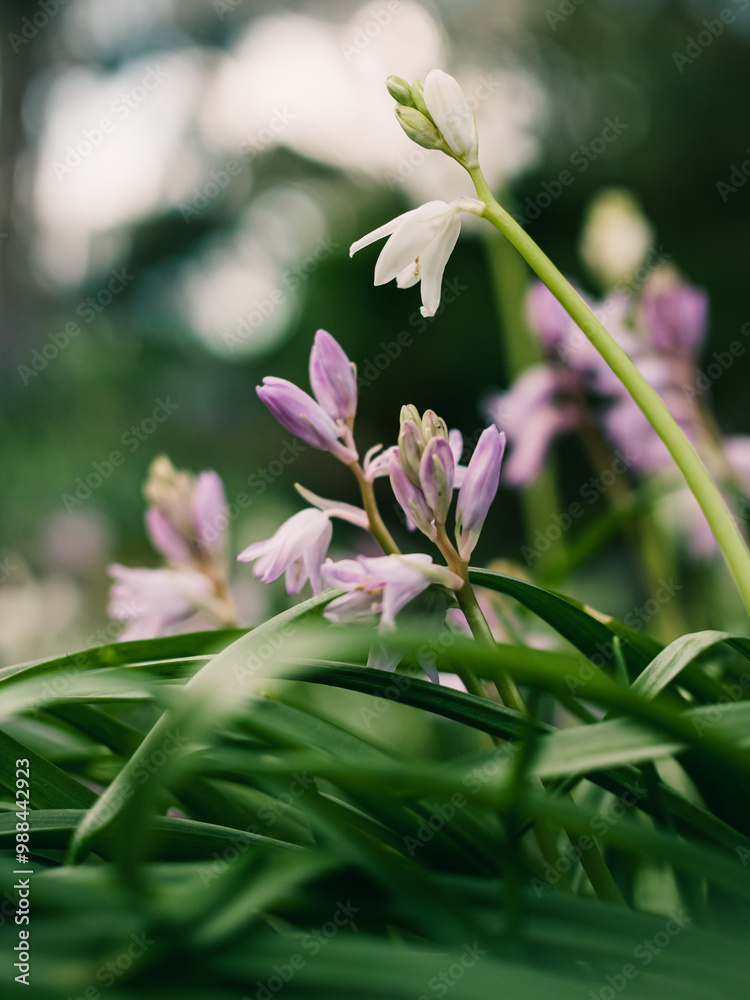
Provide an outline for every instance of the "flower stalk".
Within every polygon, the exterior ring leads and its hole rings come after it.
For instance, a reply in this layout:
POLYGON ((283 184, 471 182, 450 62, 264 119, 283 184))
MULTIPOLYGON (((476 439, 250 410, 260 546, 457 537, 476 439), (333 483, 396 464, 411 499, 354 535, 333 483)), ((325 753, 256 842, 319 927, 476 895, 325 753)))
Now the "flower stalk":
POLYGON ((492 223, 514 246, 578 325, 601 356, 626 388, 672 456, 706 517, 735 581, 746 608, 750 614, 750 552, 720 492, 699 457, 658 395, 564 276, 524 230, 496 200, 490 190, 478 165, 466 167, 474 183, 478 195, 484 206, 482 216, 492 223))
POLYGON ((355 462, 350 466, 359 484, 364 508, 368 518, 370 532, 379 544, 386 555, 397 554, 401 551, 383 521, 378 508, 374 492, 373 482, 366 477, 359 463, 355 462))

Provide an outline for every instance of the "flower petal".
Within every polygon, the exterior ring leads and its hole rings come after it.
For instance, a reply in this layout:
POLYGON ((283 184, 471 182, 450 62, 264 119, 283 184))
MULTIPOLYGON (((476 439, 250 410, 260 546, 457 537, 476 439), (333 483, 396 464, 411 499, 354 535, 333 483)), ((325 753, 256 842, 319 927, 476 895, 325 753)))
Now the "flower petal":
POLYGON ((398 216, 351 244, 349 253, 351 257, 361 249, 381 239, 386 236, 390 236, 407 217, 413 214, 414 210, 412 209, 398 216))
POLYGON ((357 405, 357 387, 352 364, 344 351, 335 339, 323 329, 316 332, 309 364, 309 378, 316 399, 332 419, 346 421, 355 416, 357 405))
POLYGON ((197 539, 204 548, 217 555, 223 554, 226 531, 226 516, 227 502, 222 480, 215 471, 204 471, 197 476, 194 487, 191 508, 191 518, 197 539))
POLYGON ((151 507, 146 511, 145 520, 148 534, 154 546, 167 560, 181 564, 188 564, 192 561, 193 555, 189 542, 180 534, 163 511, 157 507, 151 507))
POLYGON ((358 459, 355 450, 341 443, 339 439, 343 431, 317 401, 297 386, 285 379, 274 377, 264 377, 262 386, 256 387, 257 394, 282 426, 314 447, 330 452, 346 464, 350 464, 358 459))
POLYGON ((411 482, 405 472, 398 457, 398 453, 395 448, 391 455, 390 464, 390 479, 392 488, 398 502, 402 508, 409 523, 420 530, 434 541, 437 537, 436 527, 432 524, 433 515, 420 488, 411 482))
POLYGON ((374 281, 375 285, 383 284, 395 278, 415 261, 445 225, 450 216, 446 215, 448 207, 444 201, 436 200, 427 203, 407 214, 383 248, 376 263, 374 281))
POLYGON ((282 524, 271 539, 252 544, 236 558, 241 561, 249 561, 261 557, 254 570, 254 575, 266 583, 276 580, 295 562, 304 558, 309 549, 313 549, 314 557, 318 557, 324 539, 326 548, 330 541, 332 529, 329 516, 313 507, 299 512, 282 524))
POLYGON ((442 280, 445 267, 459 237, 461 225, 459 215, 455 213, 447 218, 442 228, 428 246, 422 252, 420 260, 421 294, 423 304, 420 310, 421 314, 426 317, 434 316, 440 303, 442 280))
POLYGON ((456 517, 456 534, 459 552, 462 560, 466 561, 474 547, 489 509, 498 489, 500 470, 506 439, 505 434, 500 434, 495 426, 491 425, 482 434, 470 461, 466 475, 458 497, 456 517))
POLYGON ((454 484, 454 458, 449 442, 441 438, 431 438, 425 447, 419 466, 420 485, 428 505, 433 513, 436 523, 445 524, 452 499, 454 484))
POLYGON ((462 89, 453 77, 441 70, 435 68, 426 75, 424 83, 424 100, 432 118, 449 147, 458 156, 463 156, 472 162, 476 161, 478 140, 475 120, 462 89))

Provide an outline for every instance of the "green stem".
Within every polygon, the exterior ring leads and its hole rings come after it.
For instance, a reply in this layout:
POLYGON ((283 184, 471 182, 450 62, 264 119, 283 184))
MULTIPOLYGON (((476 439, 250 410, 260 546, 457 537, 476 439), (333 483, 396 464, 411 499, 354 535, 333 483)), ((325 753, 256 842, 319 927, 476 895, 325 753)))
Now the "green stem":
POLYGON ((378 542, 386 555, 393 554, 400 554, 401 550, 396 543, 381 518, 374 493, 373 483, 366 478, 362 469, 357 461, 350 466, 359 484, 364 508, 368 518, 370 532, 378 542))
POLYGON ((559 301, 626 388, 672 456, 706 517, 733 576, 746 608, 750 614, 750 552, 722 496, 693 447, 688 441, 658 395, 563 275, 516 221, 499 204, 492 194, 478 166, 466 167, 485 206, 481 214, 506 236, 559 301))
MULTIPOLYGON (((529 281, 528 269, 509 241, 496 231, 486 230, 485 243, 489 259, 495 303, 503 334, 501 345, 504 353, 509 381, 513 380, 526 368, 542 360, 542 352, 536 339, 530 335, 524 316, 523 301, 529 281)), ((556 477, 553 463, 547 462, 534 480, 519 490, 528 543, 532 548, 537 529, 543 535, 560 509, 556 477)), ((552 561, 554 554, 552 548, 546 551, 537 553, 536 569, 542 573, 552 561)), ((563 549, 565 542, 561 537, 558 548, 563 549)))
MULTIPOLYGON (((464 585, 456 594, 460 606, 465 615, 472 633, 478 641, 495 645, 495 640, 479 605, 471 584, 468 578, 468 567, 464 566, 464 585)), ((492 669, 493 681, 504 704, 524 715, 528 715, 528 709, 520 692, 513 679, 502 666, 498 665, 492 669)))
MULTIPOLYGON (((464 586, 455 594, 476 640, 494 646, 495 640, 478 602, 468 577, 468 565, 457 559, 457 554, 453 549, 456 559, 451 558, 444 552, 453 570, 459 573, 465 580, 464 586)), ((581 852, 581 864, 598 898, 619 905, 626 905, 613 877, 597 845, 592 841, 591 850, 581 852)), ((501 698, 506 706, 528 716, 529 710, 512 677, 501 666, 493 670, 493 679, 501 698)), ((558 858, 554 836, 543 822, 537 821, 534 826, 534 833, 545 860, 554 867, 558 858)), ((438 545, 443 549, 442 541, 447 540, 443 526, 442 534, 439 529, 438 545)), ((572 834, 566 830, 569 838, 573 844, 572 834)))

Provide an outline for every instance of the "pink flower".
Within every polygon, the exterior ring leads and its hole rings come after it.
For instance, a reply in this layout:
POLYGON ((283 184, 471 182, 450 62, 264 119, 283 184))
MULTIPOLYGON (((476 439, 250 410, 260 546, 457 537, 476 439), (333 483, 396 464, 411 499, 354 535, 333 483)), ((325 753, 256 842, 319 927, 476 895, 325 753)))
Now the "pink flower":
POLYGON ((504 482, 513 486, 524 486, 534 481, 541 469, 550 446, 555 437, 564 431, 581 425, 586 419, 586 411, 575 399, 574 392, 580 382, 577 373, 541 362, 526 369, 507 391, 491 396, 485 403, 485 411, 495 424, 509 435, 513 447, 503 474, 504 482), (570 398, 566 399, 566 389, 572 390, 570 398))
MULTIPOLYGON (((445 567, 435 566, 430 556, 419 553, 406 556, 396 555, 369 558, 360 556, 355 560, 325 561, 322 570, 323 579, 329 585, 348 592, 333 600, 324 611, 324 616, 334 624, 370 623, 378 620, 378 632, 394 632, 396 615, 434 583, 455 590, 463 585, 461 578, 445 567)), ((380 669, 394 669, 406 650, 388 649, 376 641, 371 648, 368 665, 380 669)), ((438 600, 437 605, 426 612, 430 628, 442 627, 445 620, 446 601, 438 600)), ((437 671, 431 655, 418 655, 419 663, 431 679, 437 680, 437 671)))
POLYGON ((256 388, 258 395, 282 426, 315 448, 329 452, 346 464, 352 464, 358 457, 352 441, 344 442, 339 438, 352 436, 346 428, 332 418, 319 403, 297 386, 285 379, 273 377, 264 377, 262 386, 256 388))
POLYGON ((144 494, 151 504, 145 515, 147 531, 154 546, 169 562, 201 568, 211 564, 223 566, 226 544, 226 498, 222 481, 215 471, 205 471, 196 476, 174 468, 167 456, 163 455, 152 461, 144 488, 144 494))
POLYGON ((322 568, 322 576, 327 585, 348 591, 345 595, 334 600, 327 606, 324 615, 330 621, 339 624, 380 618, 380 630, 389 631, 395 630, 395 616, 412 600, 432 584, 439 584, 454 590, 460 589, 463 583, 460 577, 445 567, 434 565, 429 555, 418 554, 371 557, 359 556, 356 560, 326 561, 322 568))
POLYGON ((314 447, 329 452, 347 465, 357 462, 358 456, 352 434, 352 427, 357 405, 357 390, 354 366, 336 340, 324 330, 318 330, 310 356, 309 373, 315 399, 288 380, 269 376, 264 378, 262 386, 256 387, 258 395, 282 426, 314 447))
POLYGON ((114 582, 110 590, 108 613, 114 620, 129 623, 119 637, 120 641, 149 638, 168 634, 172 627, 201 610, 211 611, 213 607, 213 588, 206 576, 192 569, 161 569, 129 568, 115 563, 108 568, 114 582))
POLYGON ((110 615, 120 621, 128 621, 134 616, 128 610, 128 603, 136 602, 142 609, 120 638, 125 639, 153 637, 167 634, 174 625, 198 612, 205 612, 216 625, 229 626, 236 624, 236 614, 227 583, 226 548, 226 498, 221 480, 215 471, 205 471, 196 476, 175 468, 167 457, 162 454, 152 462, 144 488, 144 494, 151 504, 145 516, 147 530, 152 543, 168 563, 168 569, 127 568, 118 564, 110 566, 109 571, 114 580, 110 593, 110 615))
POLYGON ((646 286, 641 307, 644 326, 655 347, 661 352, 691 359, 695 356, 705 336, 708 314, 708 297, 704 291, 677 280, 655 275, 646 286))
POLYGON ((319 593, 321 589, 320 569, 332 537, 332 527, 329 515, 315 508, 308 508, 294 515, 281 525, 270 539, 253 543, 237 556, 238 561, 257 561, 253 574, 265 583, 273 582, 284 573, 287 594, 297 594, 309 578, 314 593, 319 593))
POLYGON ((490 506, 496 495, 499 483, 500 469, 505 448, 506 439, 504 434, 499 433, 495 425, 490 425, 482 434, 470 461, 458 497, 456 515, 456 539, 460 558, 466 563, 477 542, 490 506))
POLYGON ((356 414, 357 400, 356 370, 339 344, 330 334, 321 329, 317 331, 310 357, 309 370, 310 383, 316 398, 325 411, 336 421, 345 421, 352 420, 356 414))

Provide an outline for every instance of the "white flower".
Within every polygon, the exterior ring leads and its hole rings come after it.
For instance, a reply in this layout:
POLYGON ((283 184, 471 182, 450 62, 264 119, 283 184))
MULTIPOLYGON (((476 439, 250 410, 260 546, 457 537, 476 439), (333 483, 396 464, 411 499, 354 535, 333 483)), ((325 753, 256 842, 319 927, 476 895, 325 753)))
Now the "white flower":
POLYGON ((464 158, 468 165, 475 165, 477 161, 478 140, 475 120, 462 89, 456 80, 442 70, 434 69, 427 74, 424 83, 424 101, 432 118, 447 144, 455 155, 464 158))
POLYGON ((485 206, 476 199, 462 198, 449 203, 438 200, 432 201, 399 216, 353 243, 350 248, 350 256, 366 246, 386 236, 390 237, 380 253, 375 270, 375 285, 381 285, 395 278, 399 288, 408 288, 421 280, 422 303, 421 312, 424 317, 433 316, 439 305, 443 272, 460 233, 460 212, 470 212, 480 216, 485 206))

